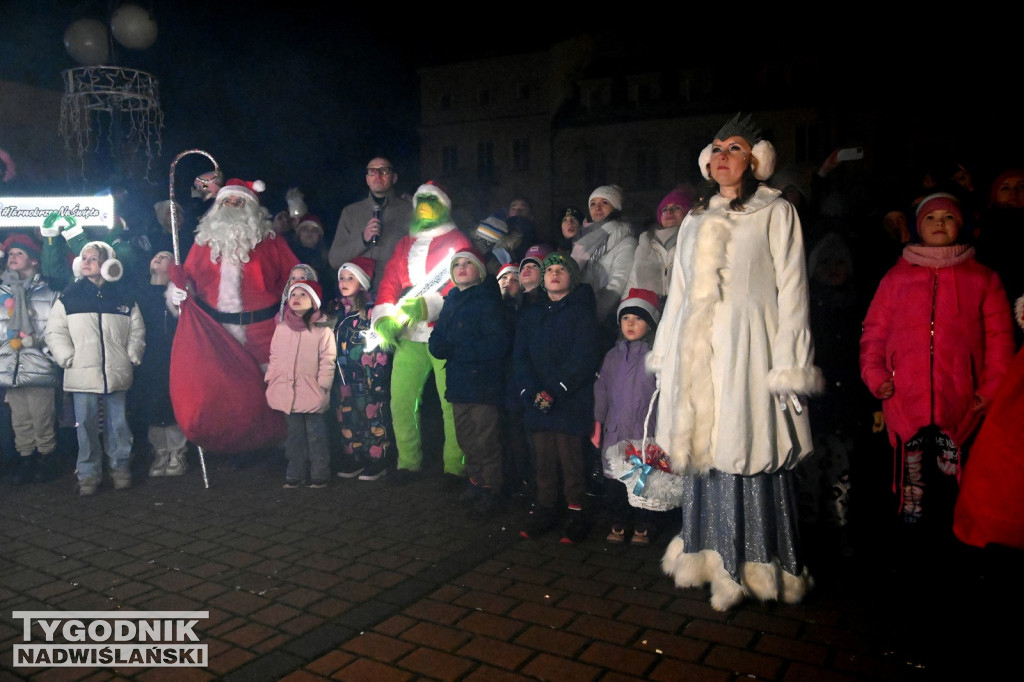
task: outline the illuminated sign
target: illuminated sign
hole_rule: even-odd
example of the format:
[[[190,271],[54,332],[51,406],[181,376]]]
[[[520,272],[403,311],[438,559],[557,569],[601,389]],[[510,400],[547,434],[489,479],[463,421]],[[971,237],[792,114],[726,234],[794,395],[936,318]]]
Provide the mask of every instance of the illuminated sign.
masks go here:
[[[114,223],[114,200],[110,194],[100,196],[66,196],[0,197],[0,228],[25,228],[42,227],[43,223],[50,214],[56,212],[64,220],[59,220],[56,225],[63,228],[70,223],[85,227],[93,226],[111,228]]]

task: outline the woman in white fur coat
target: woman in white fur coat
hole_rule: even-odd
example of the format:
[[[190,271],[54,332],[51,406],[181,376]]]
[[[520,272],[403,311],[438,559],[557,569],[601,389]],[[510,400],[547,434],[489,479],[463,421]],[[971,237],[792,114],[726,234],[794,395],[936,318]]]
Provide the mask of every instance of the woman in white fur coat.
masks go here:
[[[684,476],[682,532],[669,545],[661,565],[681,588],[710,584],[712,608],[726,610],[748,596],[798,603],[812,583],[800,557],[793,467],[813,450],[804,396],[820,392],[824,379],[813,363],[813,345],[809,325],[808,288],[800,222],[794,207],[763,183],[774,172],[774,148],[761,138],[757,125],[736,115],[702,152],[699,164],[710,185],[681,225],[667,302],[648,365],[659,377],[661,390],[656,439],[669,455],[673,472]]]

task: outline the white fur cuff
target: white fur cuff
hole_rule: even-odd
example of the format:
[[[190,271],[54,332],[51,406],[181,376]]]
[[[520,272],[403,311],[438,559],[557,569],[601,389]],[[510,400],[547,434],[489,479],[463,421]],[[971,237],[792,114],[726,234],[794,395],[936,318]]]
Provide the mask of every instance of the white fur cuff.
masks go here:
[[[655,354],[652,350],[645,355],[645,368],[647,373],[660,377],[663,357],[659,354]]]
[[[824,392],[825,380],[820,368],[816,367],[809,368],[796,368],[774,369],[769,372],[767,379],[769,390],[775,394],[780,394],[794,393],[800,395],[816,395]]]

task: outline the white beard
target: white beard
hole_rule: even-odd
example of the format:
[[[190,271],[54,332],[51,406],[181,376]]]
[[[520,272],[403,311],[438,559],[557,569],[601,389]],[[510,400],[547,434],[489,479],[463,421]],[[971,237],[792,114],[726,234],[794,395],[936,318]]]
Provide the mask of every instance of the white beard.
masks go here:
[[[209,210],[200,220],[196,232],[195,242],[201,245],[209,245],[211,252],[211,262],[217,262],[221,257],[235,264],[249,262],[250,253],[263,239],[276,237],[268,211],[264,208],[247,201],[244,208],[216,205]]]

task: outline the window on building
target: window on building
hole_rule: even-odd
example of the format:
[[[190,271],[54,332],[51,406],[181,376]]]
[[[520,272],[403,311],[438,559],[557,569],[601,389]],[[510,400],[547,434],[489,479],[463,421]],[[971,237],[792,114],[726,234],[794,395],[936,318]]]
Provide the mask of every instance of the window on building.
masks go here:
[[[635,106],[642,106],[660,99],[660,85],[657,78],[653,76],[644,74],[630,79],[627,86],[628,96],[631,104]]]
[[[517,171],[528,171],[530,163],[530,147],[528,139],[517,139],[513,141],[513,169]]]
[[[446,145],[442,147],[442,172],[447,175],[454,174],[457,170],[458,166],[457,149],[455,145]]]
[[[581,101],[584,107],[589,110],[599,109],[608,106],[611,101],[611,82],[607,80],[598,80],[581,85]]]
[[[586,187],[592,189],[602,185],[607,184],[607,159],[604,151],[597,149],[589,149],[586,154],[585,167],[585,171]]]
[[[648,148],[638,148],[635,154],[635,186],[640,189],[654,189],[660,185],[660,166],[658,156],[655,150]]]
[[[822,143],[819,129],[817,124],[811,123],[807,124],[798,124],[795,126],[794,153],[794,160],[797,162],[813,162],[819,159],[822,153]]]
[[[493,143],[488,141],[478,143],[477,154],[477,169],[478,179],[483,180],[493,179],[494,173],[493,150]]]

